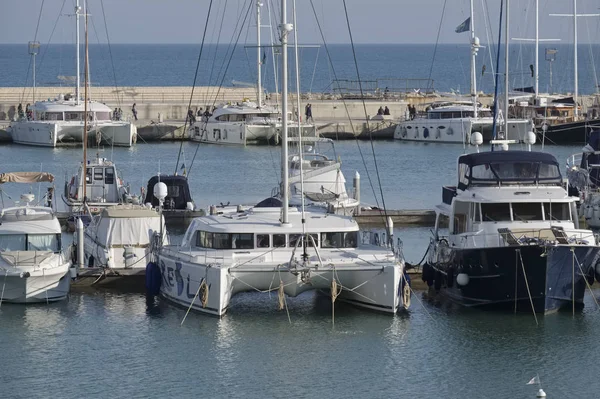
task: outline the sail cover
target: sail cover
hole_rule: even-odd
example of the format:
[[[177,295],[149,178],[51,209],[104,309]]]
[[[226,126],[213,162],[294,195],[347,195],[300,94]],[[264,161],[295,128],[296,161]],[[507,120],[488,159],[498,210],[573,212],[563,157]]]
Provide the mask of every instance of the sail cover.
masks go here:
[[[53,182],[55,177],[51,174],[46,172],[13,172],[11,173],[4,173],[0,174],[0,184],[9,183],[9,182],[16,183],[30,183]]]

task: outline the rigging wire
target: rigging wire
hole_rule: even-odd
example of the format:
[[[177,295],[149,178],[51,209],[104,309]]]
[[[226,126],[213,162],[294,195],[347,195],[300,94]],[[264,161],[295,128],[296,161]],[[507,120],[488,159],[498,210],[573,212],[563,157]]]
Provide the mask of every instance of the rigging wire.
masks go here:
[[[369,135],[371,147],[377,180],[379,186],[383,210],[380,209],[380,215],[382,212],[385,217],[385,224],[389,229],[387,210],[385,203],[378,165],[375,152],[372,135],[372,131],[369,125],[369,121],[366,106],[359,69],[357,60],[355,47],[347,9],[346,0],[343,0],[344,10],[351,44],[353,57],[357,75],[362,101],[364,113],[365,113],[367,128]]]
[[[321,38],[322,38],[325,50],[328,60],[328,65],[330,65],[335,80],[338,80],[337,73],[333,65],[333,63],[329,48],[325,39],[321,24],[317,15],[313,0],[310,0],[311,5],[319,31]],[[355,131],[354,124],[350,122],[350,124],[360,156],[366,171],[369,184],[373,193],[376,204],[379,208],[379,203],[373,184],[366,162],[364,155],[356,137],[356,133]],[[341,96],[341,99],[348,118],[351,122],[351,119],[347,103],[343,96]]]
[[[238,17],[230,40],[223,58],[223,61],[227,59],[230,53],[231,48],[239,28],[239,32],[238,37],[241,36],[241,32],[243,28],[243,23],[240,27],[240,17]],[[216,77],[216,84],[221,79],[221,82],[224,81],[227,70],[223,71],[224,63],[220,67]],[[220,85],[217,88],[217,94],[215,94],[215,99],[212,106],[213,108],[216,101],[216,97],[217,97],[220,90]],[[208,103],[213,96],[213,92],[212,90],[208,97],[207,101]],[[221,78],[221,73],[223,72],[223,77]],[[250,5],[251,7],[251,0]],[[236,43],[237,46],[237,40]]]
[[[441,16],[436,39],[436,43],[435,43],[433,55],[429,73],[428,80],[428,84],[431,84],[431,79],[434,65],[438,46],[440,36],[441,32],[442,24],[444,16],[447,3],[447,0],[444,0],[444,4],[443,4]],[[428,92],[430,90],[429,86],[428,88]]]
[[[23,102],[28,81],[29,77],[29,72],[31,71],[32,63],[32,57],[30,57],[26,76],[25,83],[22,94],[20,100],[21,104]],[[46,0],[42,0],[42,2],[40,8],[40,12],[39,12],[37,24],[34,36],[34,41],[37,41],[37,36],[39,29],[41,18],[45,1]]]
[[[231,52],[227,63],[220,83],[216,94],[213,101],[212,106],[214,108],[225,78],[230,65],[242,32],[247,19],[249,14],[252,7],[252,1],[249,1],[249,5],[239,30],[238,35],[236,39]],[[188,177],[193,165],[199,148],[200,144],[198,144],[188,171]],[[195,86],[196,76],[194,80],[194,84]],[[204,36],[202,42],[204,45]],[[199,64],[200,58],[198,61],[198,66]],[[193,87],[192,89],[192,96],[193,94]],[[191,98],[190,100],[190,107],[191,105]],[[205,31],[206,33],[206,26]],[[197,76],[197,69],[196,74]],[[212,6],[212,0],[211,1]]]
[[[221,19],[221,23],[219,29],[217,37],[217,42],[215,46],[215,50],[214,55],[212,58],[212,63],[209,76],[208,82],[209,88],[212,83],[212,79],[214,71],[219,48],[221,35],[224,23],[224,19],[227,7],[228,1],[229,0],[225,0]],[[210,97],[209,93],[210,89],[205,91],[205,95],[203,98],[206,107],[208,102]],[[216,23],[212,33],[214,37],[214,30],[216,30]],[[211,54],[209,53],[209,59]],[[218,16],[218,9],[217,14]]]
[[[118,107],[121,108],[121,103],[119,95],[119,91],[117,81],[116,72],[114,64],[114,59],[113,57],[111,44],[109,36],[107,23],[103,0],[100,1],[101,5],[104,22],[108,48],[111,64],[114,82],[115,92]]]
[[[191,109],[191,105],[193,100],[194,91],[198,75],[198,72],[205,41],[208,24],[211,13],[212,8],[213,0],[210,0],[206,19],[204,29],[202,40],[197,61],[196,69],[195,73],[189,102],[188,109]],[[180,144],[180,149],[178,154],[177,161],[174,173],[175,174],[177,173],[182,152],[183,148],[183,139]],[[189,119],[186,112],[186,119],[184,125],[183,131],[185,132],[187,124]],[[191,165],[190,168],[191,171]]]

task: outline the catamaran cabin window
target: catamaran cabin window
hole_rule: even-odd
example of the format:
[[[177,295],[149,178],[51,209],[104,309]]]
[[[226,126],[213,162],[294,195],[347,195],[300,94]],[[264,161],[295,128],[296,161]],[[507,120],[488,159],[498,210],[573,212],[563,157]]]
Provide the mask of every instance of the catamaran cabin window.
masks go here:
[[[357,239],[357,232],[330,232],[326,233],[321,233],[321,248],[356,248],[358,240]]]
[[[91,183],[92,179],[92,168],[86,168],[86,183]]]
[[[551,221],[571,221],[571,215],[570,210],[569,203],[543,203],[545,219]]]
[[[104,121],[109,120],[111,119],[110,114],[110,112],[96,112],[96,119]]]
[[[274,248],[285,247],[286,245],[286,238],[285,234],[274,234],[273,237],[273,246]]]
[[[486,222],[511,221],[510,209],[510,205],[507,203],[482,203],[481,206],[483,221]]]
[[[223,249],[254,249],[254,235],[251,233],[236,233],[232,234],[224,233],[214,233],[199,231],[196,238],[196,246],[204,248]]]
[[[298,244],[298,240],[301,240],[303,236],[300,234],[290,234],[289,237],[289,246],[291,247],[295,247],[298,245],[302,246],[302,243]],[[309,247],[318,246],[318,235],[314,234],[310,234],[306,238],[306,245]]]
[[[541,203],[512,203],[513,217],[515,221],[539,221],[543,220],[542,214],[543,210]]]
[[[94,180],[103,180],[103,176],[104,172],[103,173],[103,168],[94,168]]]
[[[266,248],[270,247],[270,236],[267,234],[257,234],[256,237],[256,247],[259,248]]]

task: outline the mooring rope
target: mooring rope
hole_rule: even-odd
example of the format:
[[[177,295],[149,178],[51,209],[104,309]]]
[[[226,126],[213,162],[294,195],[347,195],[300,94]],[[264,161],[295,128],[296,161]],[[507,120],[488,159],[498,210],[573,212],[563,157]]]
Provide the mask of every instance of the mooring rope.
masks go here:
[[[523,259],[522,260],[522,255],[520,249],[515,250],[518,252],[523,272],[527,290],[532,310],[536,324],[536,326],[539,325],[532,298],[525,269]]]
[[[572,249],[573,255],[575,260],[577,263],[581,273],[584,278],[584,280],[588,289],[589,289],[591,296],[593,299],[598,308],[600,308],[600,305],[597,300],[595,296],[589,283],[588,282],[587,278],[586,278],[581,265],[573,249],[572,247]]]
[[[182,320],[180,324],[180,326],[182,326],[186,319],[195,301],[198,297],[203,286],[207,286],[206,287],[205,293],[204,291],[201,298],[201,303],[203,307],[204,308],[205,308],[208,301],[208,286],[206,285],[207,275],[207,268],[205,272],[205,277],[204,279],[199,286]]]
[[[0,307],[1,307],[3,300],[5,289],[6,282],[6,278],[8,273],[8,269],[5,269],[5,273],[3,285],[2,290],[2,292],[0,296]]]

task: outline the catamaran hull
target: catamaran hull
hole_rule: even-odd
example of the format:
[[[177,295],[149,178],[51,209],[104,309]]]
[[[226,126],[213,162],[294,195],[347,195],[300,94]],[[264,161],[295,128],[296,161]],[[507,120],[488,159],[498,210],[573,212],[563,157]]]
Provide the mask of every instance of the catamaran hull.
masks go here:
[[[249,291],[273,291],[276,295],[281,285],[286,295],[294,297],[305,291],[314,289],[331,290],[334,276],[338,287],[339,299],[349,302],[359,307],[394,314],[400,305],[400,285],[402,273],[402,265],[350,267],[328,265],[319,270],[302,271],[281,266],[276,264],[247,267],[227,267],[199,264],[194,264],[170,257],[159,255],[159,265],[162,277],[160,292],[163,297],[179,305],[192,308],[197,311],[218,316],[225,315],[231,299],[237,293]]]
[[[454,301],[466,306],[495,309],[514,310],[547,314],[564,307],[571,308],[575,302],[577,308],[583,307],[583,300],[586,287],[586,278],[593,281],[594,269],[600,258],[600,246],[560,246],[524,245],[516,247],[507,247],[476,249],[461,249],[451,250],[450,262],[445,263],[431,264],[424,271],[423,279],[434,286]]]
[[[70,286],[70,282],[69,269],[72,263],[68,263],[54,268],[40,269],[38,268],[34,271],[32,267],[20,267],[14,268],[5,274],[5,271],[0,270],[2,285],[2,302],[17,303],[42,303],[61,300],[66,298],[69,292]]]
[[[55,147],[66,144],[82,142],[83,138],[83,122],[50,123],[41,121],[26,121],[22,122],[17,122],[11,125],[10,132],[13,142],[19,144],[37,146]],[[132,146],[137,140],[137,129],[134,124],[127,122],[106,122],[102,123],[92,123],[89,127],[88,136],[90,141],[96,141],[98,133],[102,143],[109,145],[128,147]]]
[[[190,136],[192,141],[211,144],[230,145],[243,145],[262,142],[266,143],[275,138],[277,134],[277,128],[273,125],[247,125],[243,123],[233,123],[225,125],[210,123],[206,124],[201,122],[193,125],[190,129]]]
[[[473,119],[467,118],[461,119],[431,120],[416,118],[418,119],[400,122],[397,126],[394,133],[394,138],[406,141],[434,142],[449,143],[464,143],[468,144],[472,133],[479,132],[482,134],[484,141],[490,141],[493,137],[493,118],[485,118]],[[533,123],[529,120],[509,120],[508,135],[507,139],[518,140],[523,140],[526,133],[533,130]]]

